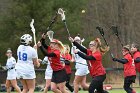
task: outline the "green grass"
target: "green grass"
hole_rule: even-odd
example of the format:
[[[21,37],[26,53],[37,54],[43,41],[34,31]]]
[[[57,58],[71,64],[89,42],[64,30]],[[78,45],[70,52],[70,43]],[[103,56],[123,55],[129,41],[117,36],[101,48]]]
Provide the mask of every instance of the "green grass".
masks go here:
[[[114,90],[110,90],[109,93],[127,93],[122,89],[116,89]],[[88,91],[79,91],[79,93],[88,93]],[[137,92],[138,93],[140,93],[140,88],[138,89],[139,88],[135,89]],[[44,93],[42,92],[34,92],[37,93]],[[1,93],[6,93],[4,92],[0,92]],[[10,92],[13,93],[17,93],[15,92]],[[54,93],[52,92],[47,92],[50,93]]]

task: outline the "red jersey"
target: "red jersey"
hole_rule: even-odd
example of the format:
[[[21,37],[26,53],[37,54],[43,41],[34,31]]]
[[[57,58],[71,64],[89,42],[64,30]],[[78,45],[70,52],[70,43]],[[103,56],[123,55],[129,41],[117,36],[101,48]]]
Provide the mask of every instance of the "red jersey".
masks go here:
[[[139,57],[140,57],[140,52],[138,51],[133,54],[133,58],[134,60]],[[136,68],[138,71],[139,73],[140,71],[140,61],[139,63],[135,63]]]
[[[55,53],[56,57],[48,57],[48,59],[50,62],[51,67],[53,71],[58,71],[63,69],[64,67],[62,63],[60,61],[60,51],[58,50],[52,50],[49,46],[47,50],[49,54],[50,53]]]
[[[134,62],[130,54],[129,53],[127,54],[123,57],[129,61],[125,64],[124,65],[124,75],[125,77],[130,76],[136,75],[135,66]]]
[[[92,51],[88,49],[87,52],[88,56],[92,56],[95,57],[96,60],[89,60],[89,65],[90,75],[93,77],[102,75],[106,74],[106,72],[102,64],[102,54],[98,51],[97,51],[94,53],[92,53]]]
[[[71,74],[72,73],[71,68],[71,66],[69,65],[65,65],[66,72],[67,74]],[[71,56],[68,52],[67,54],[61,56],[67,60],[71,60],[72,57]]]

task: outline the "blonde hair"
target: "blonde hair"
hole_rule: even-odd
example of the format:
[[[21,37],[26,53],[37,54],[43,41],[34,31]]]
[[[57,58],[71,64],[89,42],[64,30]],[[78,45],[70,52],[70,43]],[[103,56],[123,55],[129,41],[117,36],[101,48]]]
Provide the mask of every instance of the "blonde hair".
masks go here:
[[[70,52],[70,48],[68,44],[66,44],[64,45],[65,49],[65,53],[69,53]]]
[[[58,40],[57,44],[58,44],[61,54],[64,54],[65,52],[65,48],[62,42]]]
[[[97,45],[97,49],[99,49],[99,51],[103,54],[105,54],[108,50],[109,52],[109,46],[102,46],[102,44],[100,38],[96,38],[96,39],[92,41],[95,41]]]

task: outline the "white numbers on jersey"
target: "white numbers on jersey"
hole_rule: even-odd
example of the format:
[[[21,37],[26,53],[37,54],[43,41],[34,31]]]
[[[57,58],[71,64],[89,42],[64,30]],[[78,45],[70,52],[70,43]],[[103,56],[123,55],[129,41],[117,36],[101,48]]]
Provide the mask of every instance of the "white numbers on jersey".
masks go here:
[[[19,60],[26,61],[27,61],[27,53],[23,53],[19,52],[18,55]]]

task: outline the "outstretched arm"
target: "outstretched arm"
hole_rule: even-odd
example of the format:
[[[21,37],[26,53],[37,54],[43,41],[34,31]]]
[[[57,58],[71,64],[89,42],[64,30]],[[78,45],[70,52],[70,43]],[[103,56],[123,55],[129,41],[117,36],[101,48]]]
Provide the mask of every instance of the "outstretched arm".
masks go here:
[[[48,53],[48,51],[46,51],[46,49],[42,46],[39,47],[42,52],[44,55],[45,56],[52,57],[56,57],[56,54],[54,53]]]
[[[93,56],[88,56],[78,51],[78,53],[77,54],[84,59],[89,60],[95,60],[97,59]]]
[[[120,63],[125,64],[129,61],[128,60],[124,58],[122,59],[113,58],[113,61],[116,61]]]
[[[79,49],[81,49],[79,50],[87,54],[87,49],[82,46],[76,42],[74,40],[72,37],[69,37],[69,40]]]
[[[87,54],[87,49],[86,48],[82,46],[78,43],[74,41],[73,44],[81,51]]]

